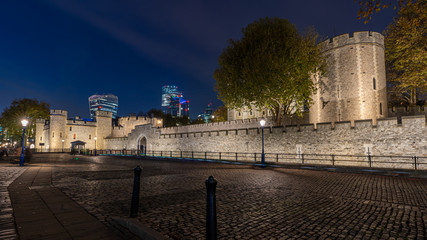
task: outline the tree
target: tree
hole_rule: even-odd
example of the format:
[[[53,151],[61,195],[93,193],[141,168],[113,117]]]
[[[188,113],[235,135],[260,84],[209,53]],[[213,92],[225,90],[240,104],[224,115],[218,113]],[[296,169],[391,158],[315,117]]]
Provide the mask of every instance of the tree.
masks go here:
[[[163,113],[164,112],[158,109],[153,109],[155,108],[151,109],[147,112],[147,116],[153,118],[158,118],[163,119],[165,114]]]
[[[192,122],[188,116],[173,116],[170,114],[166,114],[163,119],[164,127],[171,127],[188,125]]]
[[[407,102],[412,105],[416,104],[418,94],[427,92],[427,4],[427,0],[419,0],[421,1],[408,2],[406,6],[399,11],[397,17],[392,24],[388,26],[385,37],[386,57],[387,66],[390,74],[388,76],[389,80],[394,87]]]
[[[205,124],[205,123],[204,119],[200,118],[198,118],[196,119],[191,121],[191,124]]]
[[[5,108],[1,116],[0,120],[0,124],[4,129],[7,133],[10,140],[21,141],[22,139],[22,128],[21,120],[26,118],[29,122],[26,128],[26,135],[30,138],[34,138],[35,134],[35,119],[49,119],[49,109],[50,105],[44,102],[33,99],[15,99],[11,104],[10,108]]]
[[[214,122],[223,122],[228,120],[228,111],[227,107],[223,106],[219,106],[212,115],[214,116],[212,120]]]
[[[395,7],[393,8],[399,10],[404,7],[409,3],[413,2],[413,0],[354,0],[354,1],[359,3],[360,7],[358,13],[358,17],[356,18],[360,19],[364,18],[365,19],[365,23],[369,22],[374,14],[380,11],[381,9],[388,8],[391,6]]]
[[[213,72],[219,97],[229,108],[241,108],[245,106],[251,109],[270,109],[277,125],[281,124],[285,115],[295,114],[302,115],[303,105],[309,105],[311,101],[310,96],[316,88],[311,78],[315,73],[323,74],[324,60],[319,48],[316,44],[317,35],[313,32],[309,33],[304,36],[299,35],[294,25],[287,20],[278,18],[265,18],[254,22],[242,30],[244,36],[239,40],[229,40],[229,45],[223,51],[218,61],[219,67]]]

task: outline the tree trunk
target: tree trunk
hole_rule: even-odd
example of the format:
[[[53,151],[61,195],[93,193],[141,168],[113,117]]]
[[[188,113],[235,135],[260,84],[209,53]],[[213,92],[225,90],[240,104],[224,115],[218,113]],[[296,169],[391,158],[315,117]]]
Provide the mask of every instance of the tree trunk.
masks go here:
[[[416,105],[417,101],[417,94],[416,87],[411,87],[410,90],[410,105]]]

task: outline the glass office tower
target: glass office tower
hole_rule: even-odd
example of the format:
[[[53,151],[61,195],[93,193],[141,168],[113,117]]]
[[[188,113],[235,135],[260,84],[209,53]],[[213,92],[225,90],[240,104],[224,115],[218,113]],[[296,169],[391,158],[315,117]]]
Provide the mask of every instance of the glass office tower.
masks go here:
[[[176,86],[175,86],[166,85],[162,87],[162,111],[166,114],[170,114],[173,116],[181,116],[186,115],[182,113],[184,112],[188,112],[188,106],[186,111],[185,109],[184,111],[183,100],[183,93],[178,91],[178,87]],[[184,104],[184,105],[188,105],[188,103]]]
[[[118,105],[118,97],[112,94],[108,94],[98,95],[96,94],[89,97],[89,105],[91,118],[95,117],[95,112],[98,111],[105,111],[112,112],[113,119],[117,117]]]

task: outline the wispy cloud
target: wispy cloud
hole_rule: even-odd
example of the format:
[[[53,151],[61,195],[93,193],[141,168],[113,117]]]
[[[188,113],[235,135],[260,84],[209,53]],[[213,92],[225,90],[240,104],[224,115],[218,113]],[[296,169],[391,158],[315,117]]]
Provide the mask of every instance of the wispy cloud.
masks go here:
[[[124,24],[113,20],[108,17],[94,11],[92,11],[85,5],[81,4],[76,1],[50,1],[51,5],[81,20],[106,33],[112,37],[126,44],[140,53],[162,64],[169,66],[174,66],[180,69],[184,69],[187,73],[192,75],[197,78],[206,78],[206,72],[205,70],[209,68],[209,64],[207,60],[197,54],[188,51],[173,44],[173,41],[155,38],[150,37],[133,28],[134,24]]]

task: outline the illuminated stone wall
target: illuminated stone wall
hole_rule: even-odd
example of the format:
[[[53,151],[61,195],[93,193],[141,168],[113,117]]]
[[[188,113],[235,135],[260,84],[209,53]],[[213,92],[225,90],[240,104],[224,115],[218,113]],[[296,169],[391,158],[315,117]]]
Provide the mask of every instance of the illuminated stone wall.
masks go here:
[[[282,127],[268,127],[264,128],[265,140],[265,152],[270,153],[290,153],[296,154],[298,150],[303,154],[367,155],[367,147],[372,155],[386,155],[427,156],[427,129],[425,116],[414,116],[410,117],[402,117],[402,124],[398,123],[397,118],[380,119],[374,126],[371,120],[354,121],[354,126],[349,122],[324,123],[315,125],[311,124],[297,126],[297,125]],[[147,140],[147,150],[164,151],[234,152],[261,153],[261,131],[256,121],[249,122],[234,121],[216,125],[210,124],[204,124],[187,127],[158,129],[149,125],[137,126],[127,138],[107,138],[105,145],[107,149],[138,149],[138,139],[144,136]]]

